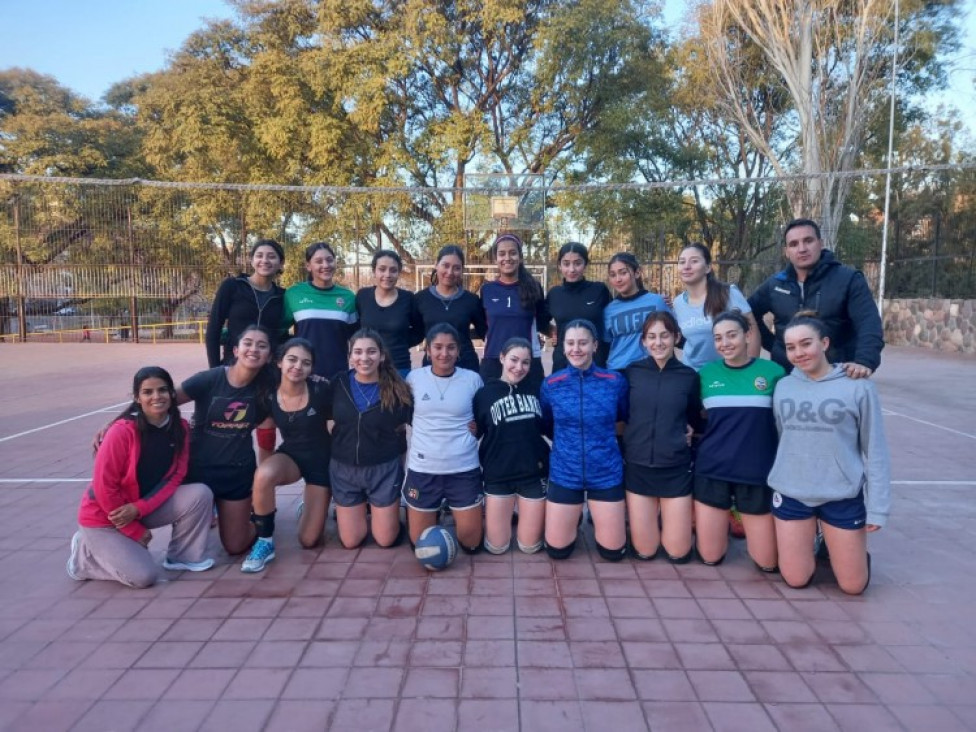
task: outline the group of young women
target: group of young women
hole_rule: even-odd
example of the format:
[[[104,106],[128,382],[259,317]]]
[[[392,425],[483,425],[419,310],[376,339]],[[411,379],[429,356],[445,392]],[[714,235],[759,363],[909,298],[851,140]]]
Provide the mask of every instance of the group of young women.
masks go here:
[[[686,288],[672,303],[644,288],[638,261],[629,253],[614,254],[607,273],[615,299],[603,284],[585,279],[589,252],[579,243],[564,244],[557,259],[563,282],[546,294],[526,270],[519,238],[506,233],[491,246],[499,277],[476,296],[463,287],[464,253],[453,245],[440,250],[429,288],[415,295],[396,286],[403,263],[394,251],[378,251],[372,260],[376,285],[354,294],[334,284],[335,252],[318,243],[305,252],[310,280],[280,294],[272,280],[284,257],[275,242],[259,242],[252,253],[255,275],[223,285],[214,306],[215,318],[226,312],[230,362],[192,376],[178,390],[163,370],[136,374],[133,403],[109,429],[96,456],[95,478],[84,498],[67,570],[77,579],[110,577],[141,587],[155,574],[146,547],[150,527],[175,523],[165,567],[200,571],[213,562],[202,557],[210,506],[200,499],[174,522],[174,499],[211,489],[222,543],[229,554],[248,553],[241,570],[259,572],[274,558],[275,487],[305,479],[298,538],[305,548],[320,543],[330,501],[335,499],[339,541],[349,549],[360,545],[370,533],[379,546],[397,546],[407,534],[412,543],[450,509],[463,551],[507,552],[517,504],[516,544],[524,553],[545,549],[556,560],[571,556],[586,501],[600,557],[616,562],[630,553],[645,561],[662,551],[671,562],[721,563],[727,551],[729,508],[741,512],[749,555],[764,572],[780,571],[789,585],[804,586],[814,574],[814,539],[820,524],[839,585],[845,592],[862,592],[869,578],[865,533],[883,525],[888,509],[888,462],[875,387],[828,364],[823,326],[813,315],[800,315],[785,332],[793,374],[759,357],[758,333],[742,293],[714,278],[708,249],[696,243],[680,252],[680,274]],[[247,295],[263,318],[281,301],[281,325],[294,325],[296,335],[277,349],[278,379],[268,369],[277,333],[261,325],[242,325]],[[556,344],[552,376],[543,377],[539,341],[552,322]],[[425,340],[424,366],[410,370],[409,348]],[[192,430],[179,419],[178,404],[195,401]],[[126,552],[107,551],[109,537],[129,542]],[[485,340],[485,357],[479,363],[471,332]],[[117,568],[114,557],[125,555],[141,571]],[[406,506],[407,528],[399,524],[401,497]],[[254,456],[251,434],[257,432],[259,465]]]

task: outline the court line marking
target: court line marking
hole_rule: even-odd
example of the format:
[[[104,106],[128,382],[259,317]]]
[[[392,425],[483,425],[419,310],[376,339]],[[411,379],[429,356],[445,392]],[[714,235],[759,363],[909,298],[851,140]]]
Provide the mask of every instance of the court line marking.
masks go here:
[[[905,418],[912,421],[939,429],[961,436],[976,440],[976,434],[972,434],[964,432],[938,424],[887,409],[882,409],[883,414]]]
[[[130,401],[125,401],[69,418],[38,427],[18,433],[0,438],[1,443],[41,431],[68,423],[114,409],[117,409],[130,403]]]

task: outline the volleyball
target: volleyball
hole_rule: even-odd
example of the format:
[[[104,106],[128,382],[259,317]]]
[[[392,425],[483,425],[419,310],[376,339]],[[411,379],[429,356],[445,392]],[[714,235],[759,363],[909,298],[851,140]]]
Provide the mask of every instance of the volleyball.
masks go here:
[[[441,526],[431,526],[424,530],[417,540],[415,548],[415,555],[419,562],[428,570],[437,571],[447,568],[455,560],[458,550],[457,541],[452,533],[447,529]]]

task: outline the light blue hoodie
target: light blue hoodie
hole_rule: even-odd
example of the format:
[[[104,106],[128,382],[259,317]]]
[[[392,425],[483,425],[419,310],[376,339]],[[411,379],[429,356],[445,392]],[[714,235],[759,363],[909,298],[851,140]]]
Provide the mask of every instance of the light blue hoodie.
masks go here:
[[[890,508],[890,459],[883,428],[880,403],[874,383],[866,379],[850,379],[841,366],[835,365],[832,371],[820,380],[812,380],[798,368],[779,381],[774,392],[773,408],[780,437],[776,458],[768,478],[769,486],[780,493],[810,506],[818,506],[828,502],[853,498],[863,489],[867,511],[867,523],[882,526],[886,523]]]

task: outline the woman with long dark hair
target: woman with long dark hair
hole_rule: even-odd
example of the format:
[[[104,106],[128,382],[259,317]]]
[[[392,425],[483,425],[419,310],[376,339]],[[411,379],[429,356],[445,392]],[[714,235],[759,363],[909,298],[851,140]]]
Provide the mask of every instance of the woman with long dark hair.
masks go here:
[[[172,526],[172,533],[164,564],[167,569],[203,571],[213,566],[213,559],[205,557],[212,507],[212,495],[205,484],[184,482],[189,456],[189,429],[179,412],[173,380],[166,370],[151,365],[136,372],[132,386],[133,400],[109,426],[95,458],[92,482],[83,495],[78,515],[79,528],[72,539],[66,573],[74,580],[114,580],[131,587],[148,587],[157,581],[158,567],[147,547],[152,537],[152,529]]]
[[[330,469],[340,543],[350,550],[361,545],[370,533],[378,546],[389,547],[400,545],[404,534],[399,518],[400,492],[404,480],[403,455],[406,451],[406,428],[413,416],[413,398],[409,386],[400,376],[393,359],[379,334],[365,327],[350,338],[350,369],[335,378],[333,392],[333,449]]]
[[[522,338],[530,343],[532,359],[530,370],[523,387],[536,394],[544,376],[539,335],[547,332],[550,319],[541,285],[528,271],[524,264],[523,245],[521,239],[513,234],[501,234],[493,242],[490,252],[498,270],[498,280],[483,283],[479,296],[487,319],[484,355],[480,369],[483,380],[499,378],[502,371],[501,354],[502,346],[512,338]]]
[[[277,355],[280,381],[271,404],[272,418],[282,436],[282,443],[273,454],[261,461],[254,475],[252,494],[252,521],[255,526],[257,538],[241,567],[242,572],[253,573],[262,571],[275,557],[274,535],[276,509],[275,492],[278,485],[288,485],[304,479],[303,507],[299,520],[299,542],[305,549],[319,545],[326,520],[330,497],[329,464],[331,440],[327,425],[331,415],[332,395],[328,382],[311,379],[315,356],[312,344],[303,338],[293,337],[281,346]]]
[[[222,363],[227,364],[232,360],[234,348],[244,328],[253,324],[262,325],[268,328],[274,349],[280,331],[285,290],[276,283],[275,279],[284,266],[285,255],[280,243],[270,239],[263,239],[256,242],[250,251],[251,274],[229,277],[222,282],[215,295],[206,330],[205,341],[209,367],[213,368]]]
[[[605,367],[610,345],[603,338],[603,311],[610,302],[610,292],[603,282],[586,280],[585,273],[589,260],[588,249],[580,242],[567,242],[558,250],[557,263],[562,283],[551,288],[546,298],[548,310],[554,322],[555,342],[552,354],[553,362],[552,371],[557,372],[568,365],[562,344],[566,325],[576,319],[585,319],[598,327],[598,349],[593,361],[599,366]]]
[[[681,361],[698,372],[705,364],[720,358],[714,344],[712,324],[715,317],[728,310],[737,309],[749,320],[750,330],[757,328],[747,300],[735,285],[723,282],[717,279],[712,269],[712,259],[709,249],[700,243],[694,242],[683,248],[679,254],[678,263],[679,276],[686,289],[674,299],[673,310],[684,340]],[[760,356],[761,346],[759,337],[749,341],[749,355],[754,358]]]
[[[415,294],[414,300],[426,333],[437,324],[449,324],[458,334],[459,353],[456,366],[479,372],[479,359],[470,335],[472,328],[477,338],[483,338],[487,329],[485,313],[479,298],[463,288],[464,251],[456,245],[447,245],[438,252],[435,267],[431,275],[431,286]],[[425,366],[432,363],[429,350],[423,361]]]
[[[336,254],[332,247],[323,241],[310,245],[305,252],[305,257],[308,280],[289,287],[285,294],[283,325],[286,330],[294,325],[294,335],[304,338],[312,343],[316,356],[314,373],[330,379],[334,374],[345,370],[347,363],[348,338],[357,322],[355,295],[352,291],[335,282]]]
[[[412,293],[396,286],[403,267],[401,256],[395,250],[376,250],[372,258],[372,267],[374,286],[360,289],[356,294],[355,300],[361,328],[368,328],[378,333],[393,358],[392,364],[404,378],[411,368],[410,348],[420,343],[424,337],[423,323],[414,301]]]
[[[640,265],[636,257],[628,252],[618,252],[611,257],[608,267],[608,275],[611,287],[615,293],[615,297],[604,310],[604,339],[611,343],[607,364],[608,368],[621,371],[630,364],[645,357],[646,353],[641,342],[642,325],[651,312],[671,312],[662,295],[649,292],[644,287]]]

